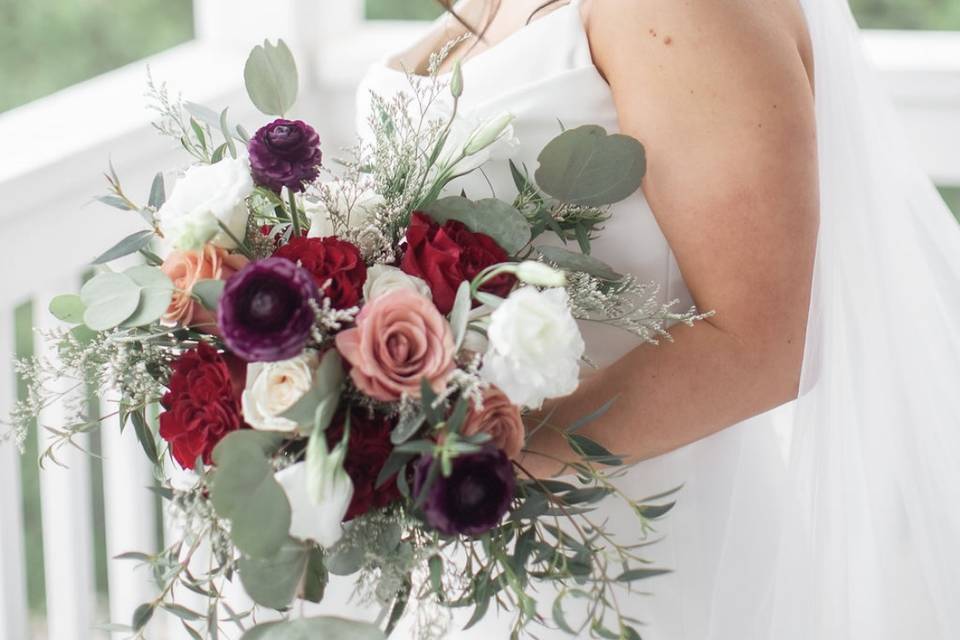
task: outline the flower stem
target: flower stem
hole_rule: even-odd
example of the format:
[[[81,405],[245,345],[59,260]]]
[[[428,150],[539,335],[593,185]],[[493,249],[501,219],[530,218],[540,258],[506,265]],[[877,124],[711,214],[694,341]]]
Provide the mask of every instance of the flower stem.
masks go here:
[[[301,230],[298,209],[296,203],[295,193],[291,190],[288,189],[288,198],[293,230],[293,237],[297,238],[301,238]]]

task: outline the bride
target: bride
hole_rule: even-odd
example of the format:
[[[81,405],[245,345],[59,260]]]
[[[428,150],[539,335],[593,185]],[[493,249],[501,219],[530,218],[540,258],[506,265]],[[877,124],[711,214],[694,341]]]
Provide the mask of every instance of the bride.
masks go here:
[[[592,252],[618,270],[663,284],[663,297],[717,312],[707,321],[673,328],[673,343],[642,346],[614,330],[585,326],[589,355],[600,367],[586,376],[579,391],[551,407],[554,421],[563,425],[617,395],[613,408],[589,427],[589,434],[613,450],[641,461],[620,482],[636,498],[683,484],[675,510],[659,526],[662,539],[648,548],[651,559],[674,572],[645,584],[651,595],[632,594],[627,605],[646,625],[647,640],[951,638],[960,633],[960,330],[960,236],[945,206],[913,161],[859,51],[858,31],[843,0],[462,0],[416,45],[373,67],[360,90],[361,123],[372,93],[403,91],[407,73],[424,74],[430,54],[455,41],[450,60],[460,59],[466,84],[461,107],[479,114],[510,111],[520,145],[509,155],[536,168],[536,152],[563,127],[596,124],[634,136],[645,145],[650,166],[641,192],[619,204]],[[566,448],[540,430],[523,462],[548,477]],[[513,192],[506,166],[457,185],[470,193]],[[455,637],[507,638],[508,625],[493,618]],[[623,536],[636,536],[630,516],[611,505],[604,514]]]

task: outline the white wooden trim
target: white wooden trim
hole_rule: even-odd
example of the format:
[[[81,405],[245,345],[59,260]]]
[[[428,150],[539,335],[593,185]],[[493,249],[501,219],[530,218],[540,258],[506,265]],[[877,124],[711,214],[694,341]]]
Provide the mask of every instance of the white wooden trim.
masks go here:
[[[22,503],[23,499],[20,475],[21,463],[20,454],[13,440],[0,444],[0,511],[3,515],[3,523],[0,527],[0,638],[27,638],[27,608]],[[11,300],[0,300],[0,415],[7,416],[12,408],[16,397],[15,377],[13,373],[14,343],[14,307]]]
[[[59,640],[89,640],[93,634],[96,591],[93,572],[92,507],[89,456],[67,445],[58,452],[57,457],[67,468],[48,463],[40,475],[48,633],[49,638]],[[54,404],[41,412],[37,437],[40,452],[47,448],[50,438],[43,425],[62,427],[68,418],[61,404]],[[36,340],[36,352],[54,360],[56,355],[43,340]],[[58,322],[45,313],[40,313],[36,326],[52,329]],[[74,279],[64,279],[59,290],[68,290],[78,285]],[[39,309],[45,310],[51,295],[37,297]],[[83,448],[89,447],[89,439],[82,435],[74,440]],[[57,385],[62,389],[70,388],[67,382]]]
[[[156,587],[149,567],[134,560],[113,560],[120,553],[135,551],[151,554],[156,552],[154,496],[146,487],[153,485],[152,466],[145,456],[135,434],[133,426],[128,424],[122,434],[118,416],[103,421],[100,429],[103,460],[103,475],[110,621],[128,625],[137,606],[156,597]],[[117,411],[119,397],[114,392],[100,402],[101,416]],[[113,640],[124,640],[129,637],[129,633],[113,633]]]

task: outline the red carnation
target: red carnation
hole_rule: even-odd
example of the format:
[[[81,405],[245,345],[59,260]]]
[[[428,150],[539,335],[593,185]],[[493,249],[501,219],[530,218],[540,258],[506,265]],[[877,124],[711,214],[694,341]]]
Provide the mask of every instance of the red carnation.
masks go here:
[[[471,280],[484,269],[492,265],[508,261],[508,254],[488,235],[471,231],[461,222],[450,220],[440,226],[423,212],[414,212],[406,234],[407,249],[401,261],[401,270],[426,281],[430,287],[434,302],[442,314],[451,312],[458,287],[464,280]],[[514,284],[514,277],[504,274],[487,283],[481,290],[500,296],[507,296]]]
[[[279,248],[273,255],[285,258],[299,264],[306,270],[312,274],[318,287],[331,301],[333,308],[346,309],[357,305],[362,295],[362,289],[367,277],[367,270],[359,249],[351,243],[332,236],[323,238],[294,238],[287,244]]]
[[[400,496],[395,477],[389,479],[380,488],[376,487],[377,478],[393,448],[389,437],[395,423],[379,414],[370,415],[365,409],[350,412],[350,430],[347,454],[344,461],[344,468],[354,484],[354,495],[343,521],[348,521],[373,509],[382,508],[398,500]],[[332,449],[343,437],[345,413],[340,413],[327,431],[328,446]]]
[[[159,435],[170,443],[173,458],[185,469],[193,469],[197,459],[201,457],[205,464],[210,464],[213,449],[225,435],[244,426],[239,400],[239,389],[235,381],[243,378],[239,371],[233,376],[228,361],[212,347],[202,341],[196,348],[185,352],[172,363],[172,374],[162,404],[165,410],[159,417]]]

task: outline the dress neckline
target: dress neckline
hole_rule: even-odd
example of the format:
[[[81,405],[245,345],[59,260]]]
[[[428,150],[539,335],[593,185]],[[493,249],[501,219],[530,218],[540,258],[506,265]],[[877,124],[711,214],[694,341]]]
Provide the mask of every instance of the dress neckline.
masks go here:
[[[570,1],[541,18],[536,19],[515,30],[494,45],[475,54],[467,57],[461,61],[461,69],[476,66],[476,63],[482,61],[502,48],[508,48],[515,45],[524,36],[543,28],[542,23],[547,23],[565,15],[566,11],[574,10],[575,22],[578,30],[577,37],[587,37],[582,18],[579,14],[580,0],[570,0]],[[391,61],[398,55],[395,51],[380,59],[378,66],[389,72],[417,78],[427,78],[425,74],[410,72],[403,68],[395,66]],[[452,69],[437,74],[438,77],[446,77],[452,73]]]

